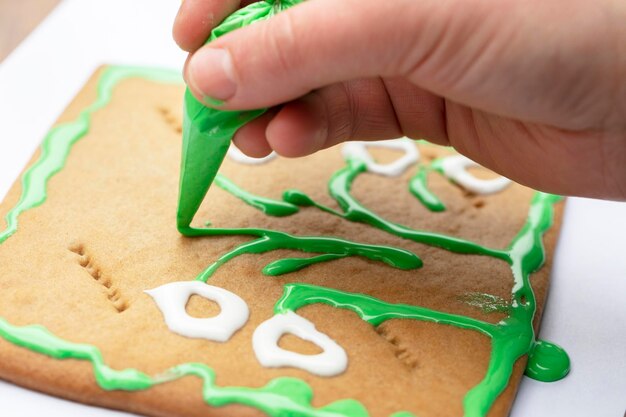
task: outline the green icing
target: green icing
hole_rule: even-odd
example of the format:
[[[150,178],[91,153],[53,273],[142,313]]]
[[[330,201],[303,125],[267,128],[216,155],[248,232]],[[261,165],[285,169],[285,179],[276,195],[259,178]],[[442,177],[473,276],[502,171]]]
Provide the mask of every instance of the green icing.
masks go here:
[[[272,262],[263,269],[263,274],[270,276],[277,276],[297,271],[313,264],[339,259],[346,257],[348,255],[342,254],[324,254],[308,258],[288,258]]]
[[[279,217],[288,216],[297,213],[299,210],[298,206],[289,203],[284,201],[270,199],[253,194],[241,188],[223,175],[218,173],[215,177],[214,183],[221,188],[230,193],[244,202],[268,215]]]
[[[374,213],[359,202],[351,193],[352,184],[358,176],[367,170],[366,164],[362,161],[354,159],[349,159],[345,167],[335,173],[329,183],[329,193],[337,201],[343,212],[341,213],[315,202],[303,192],[296,190],[290,190],[284,194],[288,202],[295,204],[303,202],[302,206],[314,206],[328,213],[356,222],[364,223],[405,239],[438,247],[457,253],[486,255],[509,262],[510,258],[506,251],[488,248],[466,240],[441,234],[414,229],[389,221]]]
[[[296,236],[283,232],[263,229],[247,228],[190,228],[184,232],[188,236],[212,236],[245,235],[256,237],[256,239],[243,243],[222,256],[199,275],[196,279],[205,282],[224,264],[234,258],[246,254],[258,254],[281,249],[288,249],[316,253],[323,253],[334,256],[318,256],[304,260],[287,259],[275,261],[266,267],[265,271],[271,275],[279,275],[301,269],[306,266],[315,263],[328,261],[347,256],[360,256],[371,260],[383,262],[391,266],[405,270],[418,268],[422,266],[422,260],[411,252],[403,249],[380,245],[372,245],[353,242],[340,238],[308,236]]]
[[[552,382],[557,381],[565,377],[570,372],[570,360],[568,354],[558,345],[542,340],[537,340],[534,344],[529,354],[528,363],[526,369],[526,375],[536,380],[547,382]]]
[[[419,201],[431,211],[436,212],[440,212],[445,211],[446,208],[442,201],[428,188],[428,175],[430,170],[426,167],[420,166],[416,175],[409,181],[409,190]]]
[[[189,91],[186,91],[184,101],[183,124],[183,142],[180,181],[180,188],[177,217],[177,223],[179,231],[184,234],[194,217],[211,185],[228,150],[232,138],[237,130],[246,123],[258,116],[263,112],[226,112],[208,108],[194,98]]]
[[[294,311],[307,305],[320,303],[352,311],[365,321],[376,327],[389,319],[412,319],[442,324],[447,324],[478,331],[489,336],[496,325],[491,324],[463,316],[439,312],[423,307],[404,304],[394,304],[385,302],[374,297],[358,293],[350,293],[338,290],[307,284],[286,284],[283,296],[275,306],[275,314],[281,314],[290,310]]]
[[[196,376],[203,380],[203,396],[207,404],[217,407],[232,404],[243,404],[260,410],[271,416],[284,417],[369,417],[368,411],[356,400],[341,400],[319,408],[314,408],[311,404],[313,392],[310,386],[300,379],[292,378],[278,378],[271,381],[265,386],[260,388],[236,387],[219,387],[215,385],[215,372],[204,364],[192,363],[178,366],[169,371],[172,378],[176,378],[189,375]]]
[[[55,336],[43,327],[37,325],[20,327],[12,325],[0,318],[0,336],[14,344],[56,359],[73,359],[91,362],[97,382],[102,389],[109,390],[122,390],[131,391],[146,390],[153,386],[165,383],[187,376],[198,376],[203,382],[203,398],[207,404],[217,407],[233,404],[241,404],[256,408],[273,417],[370,417],[363,405],[354,400],[342,400],[317,409],[311,405],[313,394],[311,387],[303,381],[295,378],[276,378],[262,388],[234,387],[220,387],[215,384],[215,372],[204,364],[192,363],[183,364],[170,369],[164,373],[153,378],[135,369],[114,370],[105,364],[100,351],[95,346],[68,342]]]
[[[149,389],[153,384],[152,380],[145,374],[133,369],[127,369],[120,371],[113,370],[105,364],[100,352],[95,346],[68,342],[55,336],[42,326],[35,325],[20,327],[12,325],[0,317],[0,336],[14,344],[57,359],[75,359],[88,361],[92,363],[95,376],[98,384],[105,390],[127,390],[131,391]]]

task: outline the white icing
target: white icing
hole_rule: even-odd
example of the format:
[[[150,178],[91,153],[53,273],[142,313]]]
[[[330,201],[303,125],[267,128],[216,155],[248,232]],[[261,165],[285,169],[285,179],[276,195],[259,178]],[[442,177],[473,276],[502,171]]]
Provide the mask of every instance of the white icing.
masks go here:
[[[229,158],[236,162],[249,165],[258,165],[266,163],[276,158],[277,154],[273,152],[265,157],[261,158],[254,158],[249,156],[245,154],[232,143],[227,154]]]
[[[501,176],[493,179],[481,179],[476,177],[466,170],[470,167],[480,167],[479,164],[462,155],[454,155],[444,158],[441,162],[441,166],[444,173],[447,177],[467,190],[475,193],[484,195],[497,193],[503,190],[511,184],[511,180]]]
[[[361,160],[366,163],[369,172],[385,176],[398,176],[405,172],[407,168],[414,164],[418,161],[420,156],[418,148],[413,140],[406,138],[378,141],[363,141],[347,142],[343,144],[342,153],[346,159],[355,158]],[[381,164],[375,161],[373,157],[367,149],[369,147],[375,147],[403,151],[404,155],[392,162],[387,164]]]
[[[225,342],[248,321],[249,311],[246,302],[237,295],[227,290],[197,281],[186,281],[166,284],[154,289],[145,291],[153,298],[164,317],[166,325],[173,332],[191,338],[202,338],[218,342]],[[186,311],[186,305],[189,299],[194,294],[216,302],[221,310],[217,316],[208,318],[199,318],[191,317]]]
[[[253,335],[253,347],[257,358],[263,367],[296,367],[317,375],[327,377],[333,376],[343,373],[347,367],[348,359],[345,350],[329,337],[316,329],[314,324],[290,310],[289,311],[285,314],[278,314],[258,326]],[[314,355],[306,355],[286,350],[278,346],[278,342],[283,335],[289,333],[315,344],[324,351]]]

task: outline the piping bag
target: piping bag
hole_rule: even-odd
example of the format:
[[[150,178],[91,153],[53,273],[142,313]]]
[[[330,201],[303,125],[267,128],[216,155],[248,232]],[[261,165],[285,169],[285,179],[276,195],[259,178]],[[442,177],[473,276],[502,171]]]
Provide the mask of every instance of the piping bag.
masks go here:
[[[182,235],[192,235],[193,229],[190,225],[209,189],[225,157],[234,135],[239,128],[263,114],[268,109],[262,109],[247,111],[224,111],[207,107],[195,98],[187,88],[184,96],[183,119],[183,139],[177,217],[177,228]],[[211,32],[208,43],[227,33],[255,22],[268,19],[280,12],[303,1],[304,0],[267,0],[254,3],[233,13]]]

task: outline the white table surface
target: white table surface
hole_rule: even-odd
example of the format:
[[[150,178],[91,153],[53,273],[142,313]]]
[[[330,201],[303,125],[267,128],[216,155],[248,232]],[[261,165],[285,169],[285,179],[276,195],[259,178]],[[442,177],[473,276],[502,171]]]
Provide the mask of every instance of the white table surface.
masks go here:
[[[567,416],[622,417],[626,408],[626,204],[582,199],[569,199],[554,268],[551,291],[540,337],[564,346],[572,359],[572,373],[562,381],[546,384],[524,378],[511,417],[563,417]],[[171,25],[179,3],[175,0],[65,0],[0,67],[0,200],[17,177],[51,125],[97,66],[106,63],[147,65],[180,68],[185,57],[171,39]],[[78,415],[88,417],[130,416],[128,414],[84,406],[26,390],[0,381],[0,415],[14,417]]]

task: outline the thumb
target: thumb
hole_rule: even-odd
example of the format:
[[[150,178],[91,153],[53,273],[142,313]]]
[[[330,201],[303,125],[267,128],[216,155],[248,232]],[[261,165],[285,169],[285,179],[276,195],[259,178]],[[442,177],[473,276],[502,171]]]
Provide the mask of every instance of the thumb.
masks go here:
[[[248,109],[273,106],[299,97],[315,89],[341,81],[376,76],[393,76],[406,74],[435,47],[438,36],[446,25],[448,12],[459,1],[399,0],[390,1],[370,0],[310,0],[281,13],[267,21],[259,22],[226,35],[200,49],[190,57],[184,75],[194,95],[209,105],[221,100],[220,109]]]

